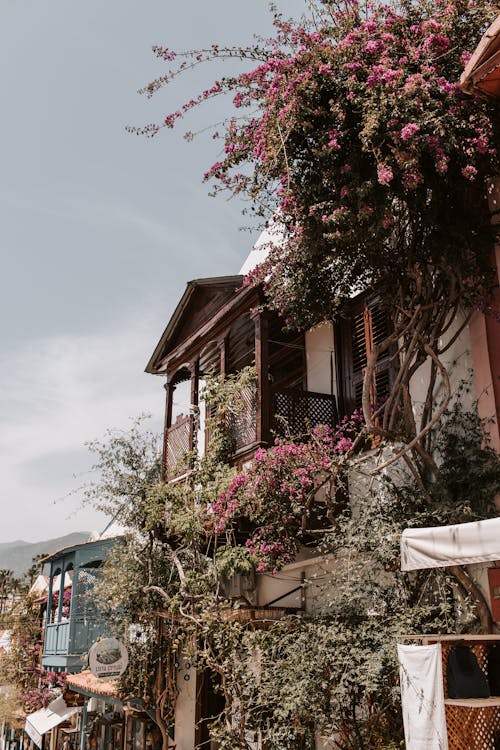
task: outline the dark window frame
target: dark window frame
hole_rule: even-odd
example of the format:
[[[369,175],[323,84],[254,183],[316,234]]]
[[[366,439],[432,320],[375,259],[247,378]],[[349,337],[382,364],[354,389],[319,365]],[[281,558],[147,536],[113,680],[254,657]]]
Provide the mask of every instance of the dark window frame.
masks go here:
[[[384,339],[390,332],[391,324],[387,314],[381,306],[379,296],[372,293],[362,293],[352,300],[344,317],[336,322],[335,332],[338,342],[336,362],[340,412],[342,416],[351,415],[354,410],[362,407],[362,389],[367,358],[371,349],[372,344]],[[396,376],[396,368],[394,364],[394,347],[389,347],[379,358],[375,372],[372,399],[377,403],[388,395]]]

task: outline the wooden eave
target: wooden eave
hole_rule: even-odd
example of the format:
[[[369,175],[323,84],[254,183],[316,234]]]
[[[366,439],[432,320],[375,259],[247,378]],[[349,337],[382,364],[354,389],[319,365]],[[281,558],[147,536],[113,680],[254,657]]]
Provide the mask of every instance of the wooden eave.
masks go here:
[[[242,286],[243,276],[239,275],[233,276],[214,277],[192,280],[187,283],[186,288],[167,325],[149,361],[146,366],[145,371],[150,374],[163,374],[163,367],[160,365],[166,356],[172,349],[172,343],[174,342],[176,333],[183,319],[184,314],[188,307],[196,291],[201,288],[225,289],[229,290],[232,288],[236,291]]]
[[[222,339],[234,321],[244,312],[262,302],[259,287],[240,287],[235,292],[234,296],[226,303],[206,322],[185,339],[169,349],[168,344],[173,339],[174,331],[171,320],[145,371],[154,374],[165,375],[173,372],[186,362],[190,362],[200,351],[204,344],[212,340]],[[233,279],[243,279],[239,277],[223,277]],[[180,302],[176,311],[181,307]]]
[[[479,43],[460,79],[460,85],[463,91],[470,94],[476,93],[496,99],[500,99],[500,16],[498,16],[485,33]]]
[[[83,548],[89,548],[94,545],[97,549],[100,546],[109,546],[106,542],[115,542],[118,537],[109,537],[105,539],[97,539],[84,541],[76,544],[61,548],[53,552],[38,560],[37,563],[41,563],[52,562],[67,555],[78,551]]]
[[[94,541],[84,541],[76,544],[61,548],[53,552],[38,560],[37,563],[43,564],[41,563],[51,562],[63,557],[78,550],[82,547],[88,545],[94,544]]]

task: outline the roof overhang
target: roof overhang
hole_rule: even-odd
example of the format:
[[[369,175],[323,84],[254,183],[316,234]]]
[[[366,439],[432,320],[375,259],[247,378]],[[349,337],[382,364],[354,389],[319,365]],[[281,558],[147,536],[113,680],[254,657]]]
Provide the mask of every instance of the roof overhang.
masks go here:
[[[463,91],[470,94],[477,93],[491,98],[500,99],[500,16],[498,16],[485,33],[479,43],[460,79],[460,85]]]
[[[88,548],[92,546],[98,547],[103,546],[105,547],[110,546],[123,535],[119,534],[115,536],[103,538],[92,539],[73,545],[68,546],[55,551],[52,553],[42,558],[37,562],[41,563],[52,562],[69,554],[77,551],[83,548]]]
[[[196,279],[188,282],[185,290],[170,319],[149,361],[146,366],[145,371],[150,374],[160,374],[159,369],[160,364],[165,355],[169,350],[171,343],[184,312],[187,308],[196,290],[202,287],[215,287],[222,286],[229,287],[234,286],[235,291],[241,287],[243,282],[243,275],[239,275]]]
[[[75,692],[82,694],[89,697],[96,697],[102,699],[106,699],[107,702],[119,702],[120,696],[117,685],[117,680],[106,680],[97,678],[90,670],[86,670],[78,674],[67,674],[66,681],[68,688]]]

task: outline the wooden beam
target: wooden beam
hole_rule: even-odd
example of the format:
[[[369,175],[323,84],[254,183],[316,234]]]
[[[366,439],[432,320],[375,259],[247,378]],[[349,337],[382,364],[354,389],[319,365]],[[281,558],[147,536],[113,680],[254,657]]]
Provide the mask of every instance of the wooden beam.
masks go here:
[[[162,465],[162,469],[161,473],[163,482],[167,477],[167,467],[168,445],[168,430],[171,425],[173,393],[173,387],[170,381],[168,379],[164,385],[166,393],[164,428],[163,442]]]
[[[220,353],[220,364],[219,369],[221,377],[225,377],[227,373],[228,346],[228,336],[226,335],[221,341],[219,345]]]

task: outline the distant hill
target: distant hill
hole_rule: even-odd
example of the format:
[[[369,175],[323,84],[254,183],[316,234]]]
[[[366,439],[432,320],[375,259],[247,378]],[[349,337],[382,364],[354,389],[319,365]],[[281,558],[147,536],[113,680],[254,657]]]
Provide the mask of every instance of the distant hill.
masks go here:
[[[81,543],[87,541],[91,532],[75,532],[64,536],[34,543],[29,543],[21,540],[5,543],[0,543],[0,569],[11,569],[17,577],[23,576],[32,564],[32,559],[36,556],[43,553],[49,554],[59,549]]]

